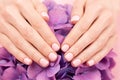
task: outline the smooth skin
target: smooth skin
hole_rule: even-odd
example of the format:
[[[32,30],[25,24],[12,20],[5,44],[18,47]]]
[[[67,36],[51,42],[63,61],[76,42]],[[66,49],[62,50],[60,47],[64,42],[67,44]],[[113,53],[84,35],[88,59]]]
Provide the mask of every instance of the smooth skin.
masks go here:
[[[73,7],[71,17],[71,22],[75,25],[68,35],[67,36],[63,42],[62,45],[61,49],[65,52],[64,56],[67,61],[71,62],[71,63],[74,67],[78,67],[79,66],[83,63],[85,63],[89,66],[91,66],[97,63],[107,55],[110,50],[111,50],[116,39],[115,28],[116,27],[115,18],[119,9],[115,8],[115,7],[117,4],[117,0],[75,0],[75,2],[73,5]]]
[[[34,61],[43,67],[47,67],[48,66],[50,61],[54,61],[57,59],[57,55],[56,50],[57,52],[60,48],[60,45],[57,39],[54,34],[49,27],[46,22],[47,21],[49,20],[49,16],[48,16],[46,7],[38,0],[0,0],[0,44],[4,47],[14,56],[20,61],[28,65],[29,65]]]

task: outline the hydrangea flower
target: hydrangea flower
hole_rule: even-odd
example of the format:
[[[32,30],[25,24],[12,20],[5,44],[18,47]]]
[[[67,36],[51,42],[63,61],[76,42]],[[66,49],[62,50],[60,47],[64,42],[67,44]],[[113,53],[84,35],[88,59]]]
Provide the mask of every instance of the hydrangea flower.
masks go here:
[[[72,67],[70,63],[65,60],[63,56],[64,53],[61,51],[59,51],[57,52],[59,56],[57,60],[53,63],[49,63],[51,64],[46,68],[43,68],[41,67],[37,64],[33,62],[30,66],[23,64],[18,61],[11,55],[10,54],[5,48],[0,48],[0,80],[112,80],[112,75],[110,70],[114,67],[115,63],[113,59],[113,55],[116,54],[111,50],[108,55],[97,64],[93,66],[90,67],[83,64],[76,68]],[[50,17],[50,19],[48,23],[51,29],[55,34],[61,44],[65,37],[67,35],[74,25],[71,24],[70,21],[71,6],[69,5],[59,5],[55,3],[50,0],[47,1],[43,3],[48,7],[48,13]]]

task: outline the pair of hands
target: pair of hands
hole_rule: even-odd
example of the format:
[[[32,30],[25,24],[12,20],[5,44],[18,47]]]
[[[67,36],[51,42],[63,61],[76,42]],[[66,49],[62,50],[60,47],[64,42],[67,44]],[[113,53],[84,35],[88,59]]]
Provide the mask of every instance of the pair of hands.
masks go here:
[[[106,2],[103,0],[98,1],[94,0],[75,0],[75,2],[73,6],[71,18],[71,22],[75,25],[68,35],[67,36],[61,45],[60,44],[56,38],[54,34],[50,29],[46,22],[47,21],[49,20],[49,16],[48,16],[46,7],[38,0],[1,0],[0,5],[0,44],[4,47],[13,55],[20,61],[28,65],[29,65],[34,61],[43,67],[47,67],[48,66],[50,61],[54,61],[57,59],[57,55],[56,51],[58,51],[61,47],[61,50],[65,52],[65,58],[67,61],[71,61],[71,64],[75,67],[76,67],[85,62],[90,66],[94,65],[95,64],[100,61],[103,57],[107,55],[107,54],[110,50],[111,49],[115,39],[115,24],[114,15],[116,12],[113,7],[111,7],[113,3],[112,0],[106,0]]]

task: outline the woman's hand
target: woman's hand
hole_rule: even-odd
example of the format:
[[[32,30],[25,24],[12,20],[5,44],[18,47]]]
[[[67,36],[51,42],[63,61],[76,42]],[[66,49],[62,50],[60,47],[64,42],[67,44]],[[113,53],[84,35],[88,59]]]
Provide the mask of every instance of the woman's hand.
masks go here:
[[[32,63],[32,59],[34,61],[43,67],[47,67],[49,65],[49,61],[54,61],[57,59],[57,55],[55,51],[59,50],[59,43],[56,38],[54,34],[49,27],[45,21],[45,20],[49,20],[46,7],[38,0],[0,0],[0,44],[4,47],[13,55],[20,61],[28,65]]]
[[[113,2],[114,4],[115,0],[80,0],[76,0],[74,4],[73,3],[73,7],[71,21],[75,25],[68,35],[65,39],[63,43],[62,44],[62,51],[66,52],[65,55],[65,59],[68,61],[73,61],[71,62],[74,67],[78,67],[81,64],[85,62],[87,63],[87,65],[91,66],[99,62],[102,58],[106,56],[111,49],[115,39],[115,15],[116,9],[115,11],[113,7],[118,4],[113,5]]]

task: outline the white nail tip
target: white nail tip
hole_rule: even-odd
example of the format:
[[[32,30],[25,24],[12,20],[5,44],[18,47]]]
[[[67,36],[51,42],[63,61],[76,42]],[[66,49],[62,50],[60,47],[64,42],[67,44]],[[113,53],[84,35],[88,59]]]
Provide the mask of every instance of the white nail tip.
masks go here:
[[[30,65],[32,61],[30,60],[32,59],[26,58],[25,57],[24,62],[29,65],[29,63]]]
[[[71,22],[78,21],[80,20],[80,17],[78,16],[74,16],[71,18]]]
[[[73,54],[72,53],[68,53],[65,57],[65,58],[67,61],[71,61],[73,58]]]
[[[41,59],[40,62],[41,66],[46,67],[48,66],[49,62],[45,59]]]
[[[49,18],[48,14],[46,12],[42,12],[41,14],[44,18],[45,17]]]
[[[95,64],[94,60],[91,60],[87,62],[89,66],[91,66]]]
[[[57,55],[55,53],[51,53],[49,54],[49,58],[51,61],[55,61],[57,59]]]
[[[66,52],[69,48],[69,45],[66,45],[66,44],[62,46],[62,51]]]
[[[52,48],[56,51],[57,51],[61,48],[55,43],[53,45],[52,43]]]

